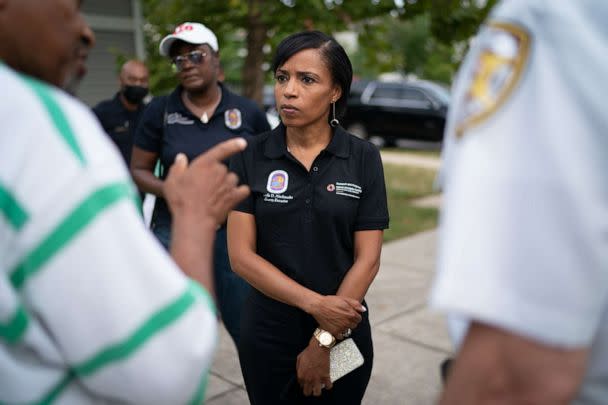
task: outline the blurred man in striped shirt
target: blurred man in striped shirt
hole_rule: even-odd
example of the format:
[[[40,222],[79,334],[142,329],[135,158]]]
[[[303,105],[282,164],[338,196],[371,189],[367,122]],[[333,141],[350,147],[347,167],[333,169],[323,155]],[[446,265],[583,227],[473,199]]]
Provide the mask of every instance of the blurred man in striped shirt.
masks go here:
[[[216,227],[223,222],[228,210],[248,193],[220,162],[246,146],[239,138],[220,145],[189,164],[184,157],[179,155],[166,181],[166,193],[174,218],[172,254],[175,263],[148,233],[137,209],[135,189],[118,155],[88,109],[55,86],[61,86],[72,70],[79,38],[86,26],[80,13],[78,0],[0,0],[0,120],[3,126],[0,135],[0,321],[0,403],[47,403],[70,404],[116,403],[174,404],[201,403],[216,342],[217,326],[213,296],[212,247]]]

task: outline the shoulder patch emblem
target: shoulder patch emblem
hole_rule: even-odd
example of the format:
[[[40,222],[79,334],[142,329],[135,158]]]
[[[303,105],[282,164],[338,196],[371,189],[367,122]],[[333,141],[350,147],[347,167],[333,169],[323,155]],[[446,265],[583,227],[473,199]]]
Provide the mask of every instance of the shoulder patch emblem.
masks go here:
[[[267,182],[267,191],[273,194],[279,194],[283,193],[287,190],[289,177],[287,172],[283,170],[275,170],[269,174]]]
[[[483,33],[478,37],[480,43],[476,59],[470,71],[465,72],[468,90],[466,90],[460,103],[460,110],[456,118],[456,137],[461,137],[466,129],[479,124],[491,116],[508,98],[520,78],[528,57],[530,40],[528,32],[522,27],[511,24],[492,22],[485,28]]]
[[[241,127],[242,123],[242,118],[241,113],[239,109],[234,108],[226,111],[225,112],[225,124],[227,128],[232,129],[237,129]]]

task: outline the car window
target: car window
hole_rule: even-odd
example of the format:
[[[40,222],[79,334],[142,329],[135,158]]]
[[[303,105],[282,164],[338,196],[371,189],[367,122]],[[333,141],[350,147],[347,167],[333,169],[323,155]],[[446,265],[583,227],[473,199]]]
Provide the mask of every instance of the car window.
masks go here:
[[[375,90],[371,97],[373,99],[387,99],[400,100],[402,97],[402,87],[384,86],[378,86]]]
[[[450,93],[449,88],[447,88],[443,85],[438,84],[429,82],[425,82],[424,88],[432,93],[432,95],[441,101],[443,104],[448,105],[450,102]]]
[[[402,98],[405,100],[426,101],[428,101],[428,99],[423,92],[420,91],[415,89],[404,89]]]

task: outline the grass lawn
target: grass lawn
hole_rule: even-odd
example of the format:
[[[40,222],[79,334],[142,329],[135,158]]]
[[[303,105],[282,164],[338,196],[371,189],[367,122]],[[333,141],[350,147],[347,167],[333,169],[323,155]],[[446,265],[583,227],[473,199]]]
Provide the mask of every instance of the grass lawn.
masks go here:
[[[420,149],[412,149],[393,147],[386,147],[381,150],[392,153],[401,153],[415,155],[423,157],[440,158],[441,150],[437,149],[428,150]]]
[[[433,194],[433,184],[436,174],[435,170],[388,164],[384,164],[385,177],[390,218],[390,228],[384,232],[384,242],[400,238],[433,228],[437,226],[438,210],[434,208],[428,208],[416,207],[411,205],[412,200]]]

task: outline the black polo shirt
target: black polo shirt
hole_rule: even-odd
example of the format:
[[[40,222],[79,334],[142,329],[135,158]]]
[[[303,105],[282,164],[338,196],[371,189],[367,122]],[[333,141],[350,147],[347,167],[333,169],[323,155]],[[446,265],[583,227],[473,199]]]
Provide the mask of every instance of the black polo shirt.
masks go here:
[[[315,160],[310,172],[287,151],[285,140],[285,127],[281,124],[276,129],[252,139],[244,152],[232,158],[230,167],[239,177],[242,183],[249,184],[252,194],[235,209],[254,215],[257,229],[257,253],[270,262],[295,281],[322,294],[335,294],[346,273],[354,263],[354,235],[356,231],[387,229],[389,221],[383,169],[378,149],[373,145],[349,134],[339,127],[335,130],[331,141]]]
[[[120,93],[118,93],[111,99],[102,101],[93,108],[94,113],[100,122],[104,130],[118,148],[127,166],[129,166],[130,162],[133,143],[136,129],[143,110],[143,104],[139,106],[137,110],[133,111],[126,109],[120,99]]]
[[[162,165],[164,169],[161,177],[164,179],[177,154],[184,153],[190,161],[219,143],[234,137],[248,137],[270,130],[269,124],[264,113],[253,101],[233,93],[220,83],[222,91],[222,98],[215,111],[207,123],[203,122],[186,108],[181,99],[182,87],[178,86],[172,93],[167,96],[155,98],[145,110],[135,137],[135,145],[146,151],[158,153]],[[156,224],[170,224],[170,214],[164,199],[159,198],[156,203],[153,217]]]

